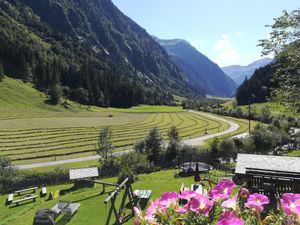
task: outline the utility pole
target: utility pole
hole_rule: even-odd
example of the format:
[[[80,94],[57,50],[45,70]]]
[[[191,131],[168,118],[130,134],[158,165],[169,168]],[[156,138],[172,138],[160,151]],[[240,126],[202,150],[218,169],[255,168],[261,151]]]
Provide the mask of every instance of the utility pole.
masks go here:
[[[249,126],[249,135],[251,131],[251,110],[250,101],[249,99],[248,106],[248,112]]]

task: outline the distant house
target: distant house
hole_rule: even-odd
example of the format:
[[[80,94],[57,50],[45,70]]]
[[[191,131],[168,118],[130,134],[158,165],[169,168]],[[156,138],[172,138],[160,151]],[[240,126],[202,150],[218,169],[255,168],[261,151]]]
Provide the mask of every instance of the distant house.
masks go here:
[[[300,157],[293,157],[279,156],[265,155],[243,154],[238,154],[235,172],[235,176],[237,180],[245,184],[253,192],[259,192],[271,195],[280,195],[286,192],[300,193]]]

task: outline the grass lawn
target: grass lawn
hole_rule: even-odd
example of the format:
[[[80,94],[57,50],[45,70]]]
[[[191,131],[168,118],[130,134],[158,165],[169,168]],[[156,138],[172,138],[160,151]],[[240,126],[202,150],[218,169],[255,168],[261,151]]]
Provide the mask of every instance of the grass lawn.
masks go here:
[[[274,102],[266,102],[264,103],[257,103],[251,104],[251,110],[252,112],[261,113],[261,112],[264,107],[269,107],[271,113],[276,116],[277,115],[283,114],[286,115],[299,117],[299,114],[296,114],[287,110],[285,106],[281,104]],[[236,100],[231,100],[229,101],[224,102],[226,103],[220,104],[225,108],[233,110],[234,108],[234,101]],[[237,106],[241,108],[243,112],[248,112],[248,105],[244,105],[246,106]]]
[[[81,205],[78,211],[69,222],[62,220],[56,224],[61,225],[81,225],[85,224],[90,225],[101,225],[105,224],[106,216],[110,205],[106,206],[104,202],[108,195],[107,194],[99,195],[101,191],[101,187],[97,186],[94,188],[87,188],[71,192],[54,200],[46,201],[46,198],[38,198],[36,202],[26,204],[16,207],[5,206],[4,203],[7,196],[0,196],[0,202],[3,202],[0,206],[0,225],[31,225],[35,214],[38,209],[48,208],[52,208],[60,199],[75,202],[79,202]],[[152,199],[155,199],[160,196],[163,192],[170,191],[174,191],[178,192],[182,181],[188,188],[193,182],[193,177],[183,178],[175,178],[174,174],[178,170],[166,170],[138,176],[138,181],[133,184],[133,189],[152,189]],[[219,177],[226,176],[225,172],[213,170],[205,175],[207,178],[209,175],[212,180],[217,181]],[[48,193],[51,191],[63,190],[71,188],[72,184],[48,187]],[[112,182],[116,182],[116,178],[112,178],[108,179],[104,179],[101,181]],[[121,201],[121,197],[118,197],[116,201],[119,205]],[[125,224],[133,224],[133,218]],[[205,188],[207,188],[209,184],[205,183]]]
[[[282,155],[287,156],[300,157],[300,149],[298,150],[296,150],[285,153]]]

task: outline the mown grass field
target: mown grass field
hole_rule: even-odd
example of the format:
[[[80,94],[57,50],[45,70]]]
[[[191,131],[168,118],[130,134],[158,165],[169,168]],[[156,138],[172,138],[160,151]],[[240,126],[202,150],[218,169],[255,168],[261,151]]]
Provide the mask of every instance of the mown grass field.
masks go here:
[[[7,120],[0,124],[0,155],[9,157],[17,164],[22,164],[45,161],[50,161],[69,158],[76,158],[94,154],[98,139],[99,131],[103,126],[108,126],[112,129],[113,137],[113,144],[115,151],[132,148],[137,141],[145,138],[151,128],[157,127],[162,134],[164,139],[167,140],[167,132],[171,126],[176,126],[179,130],[180,134],[183,139],[187,139],[204,135],[205,128],[211,133],[217,132],[228,128],[228,124],[203,116],[192,113],[184,112],[176,113],[126,114],[125,113],[119,114],[112,117],[77,117],[39,118],[32,118]]]
[[[83,106],[69,101],[65,104],[54,106],[46,104],[47,96],[34,89],[29,85],[17,80],[6,78],[0,84],[0,156],[5,156],[11,158],[15,164],[26,164],[82,157],[92,155],[94,155],[98,139],[99,132],[104,126],[108,126],[112,129],[114,150],[118,151],[132,148],[135,143],[140,140],[145,138],[151,128],[157,127],[163,136],[164,140],[167,140],[167,132],[171,126],[176,126],[179,130],[182,139],[187,139],[201,136],[205,134],[205,129],[210,134],[227,129],[229,125],[225,123],[205,116],[183,111],[181,107],[159,106],[139,106],[126,109],[104,108]]]
[[[87,188],[71,192],[54,200],[46,201],[47,198],[38,198],[36,202],[22,205],[18,207],[12,207],[3,205],[7,196],[0,196],[0,225],[32,225],[33,219],[35,214],[38,209],[51,208],[60,200],[65,200],[75,202],[79,202],[81,205],[78,211],[69,222],[61,218],[58,218],[57,225],[84,225],[82,224],[90,225],[101,225],[105,224],[106,218],[110,205],[106,206],[103,201],[108,197],[108,194],[99,195],[102,189],[101,185],[94,188]],[[174,191],[178,192],[182,181],[186,187],[190,187],[193,182],[193,177],[181,178],[175,178],[174,174],[177,170],[167,170],[148,174],[138,175],[138,181],[133,184],[133,189],[152,189],[152,194],[151,198],[154,199],[158,198],[163,193],[169,191]],[[226,176],[224,172],[213,170],[208,173],[204,176],[212,178],[215,182],[221,177]],[[53,191],[57,191],[68,189],[72,187],[72,184],[48,187],[48,192]],[[112,178],[101,180],[108,182],[116,182],[117,178]],[[120,204],[122,197],[118,197],[115,203]],[[129,225],[133,224],[133,218],[125,224]],[[204,183],[204,188],[208,187],[208,183]],[[107,190],[113,190],[113,188],[107,188]],[[111,224],[115,221],[113,220]]]

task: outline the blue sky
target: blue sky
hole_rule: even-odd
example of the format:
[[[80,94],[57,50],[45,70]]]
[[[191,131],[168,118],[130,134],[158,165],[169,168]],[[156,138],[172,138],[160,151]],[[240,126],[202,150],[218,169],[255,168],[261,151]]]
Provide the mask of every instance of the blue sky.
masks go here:
[[[201,52],[217,63],[221,66],[234,65],[232,64],[246,65],[260,58],[261,49],[257,46],[258,40],[267,37],[270,30],[264,26],[273,23],[273,18],[277,18],[281,15],[283,10],[290,11],[294,9],[300,8],[300,0],[112,0],[119,8],[122,11],[144,28],[151,34],[163,39],[181,38],[188,41]]]

